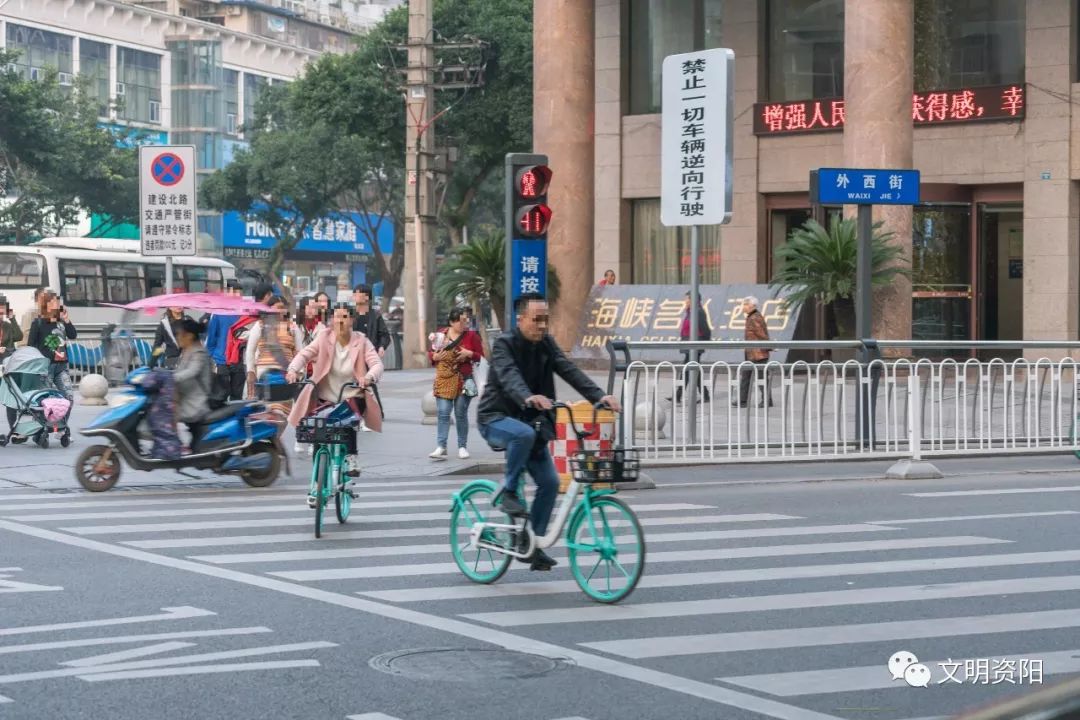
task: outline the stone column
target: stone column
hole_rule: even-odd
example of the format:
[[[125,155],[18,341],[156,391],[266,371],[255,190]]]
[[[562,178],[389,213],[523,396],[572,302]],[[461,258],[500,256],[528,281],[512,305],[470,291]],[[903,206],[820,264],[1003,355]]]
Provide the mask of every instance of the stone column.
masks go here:
[[[578,329],[584,301],[593,282],[594,143],[593,137],[594,89],[594,2],[579,0],[546,0],[534,3],[533,74],[534,87],[533,134],[534,151],[548,155],[553,177],[548,197],[554,215],[548,237],[548,264],[558,273],[561,284],[561,299],[553,311],[552,333],[563,348],[569,351]]]
[[[1023,338],[1073,340],[1078,334],[1078,242],[1080,235],[1077,183],[1070,179],[1070,132],[1074,114],[1070,103],[1061,99],[1071,95],[1070,33],[1072,17],[1070,0],[1045,0],[1027,5],[1025,55],[1026,87],[1024,133],[1025,158],[1023,204],[1023,240],[1024,244],[1023,283]],[[1055,357],[1060,355],[1048,350],[1031,350],[1028,357]]]
[[[845,67],[844,96],[845,101],[844,166],[858,168],[911,168],[913,160],[912,96],[913,92],[913,6],[910,0],[846,0],[844,24]],[[889,287],[875,292],[872,332],[878,338],[905,339],[911,336],[911,283],[900,277]],[[874,210],[875,220],[884,220],[884,230],[894,232],[893,242],[904,250],[904,256],[910,263],[912,240],[912,209],[905,206],[880,206]]]

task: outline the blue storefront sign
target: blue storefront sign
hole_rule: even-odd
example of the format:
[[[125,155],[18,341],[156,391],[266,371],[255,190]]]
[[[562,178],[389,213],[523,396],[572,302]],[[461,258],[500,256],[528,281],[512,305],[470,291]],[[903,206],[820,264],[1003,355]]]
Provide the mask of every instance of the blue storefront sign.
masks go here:
[[[818,172],[818,202],[822,204],[835,205],[846,205],[850,204],[867,205],[889,204],[894,205],[917,205],[920,201],[920,174],[918,170],[884,169],[820,168]]]
[[[379,216],[370,214],[365,218],[361,213],[348,213],[319,219],[306,230],[304,237],[285,256],[295,259],[323,259],[331,255],[343,260],[352,260],[344,256],[371,256],[373,252],[368,236],[358,228],[358,223],[369,222],[373,228],[379,221]],[[225,253],[237,257],[268,257],[276,242],[267,225],[254,217],[247,217],[237,212],[228,212],[222,216],[222,231],[223,247],[230,249],[247,249],[245,253]],[[393,252],[394,228],[391,220],[384,218],[378,227],[377,238],[381,251],[389,255]]]
[[[510,307],[522,295],[529,293],[539,293],[546,296],[547,278],[547,264],[546,241],[542,239],[528,239],[514,238],[511,243],[510,273],[511,283]],[[510,311],[511,322],[516,315]]]

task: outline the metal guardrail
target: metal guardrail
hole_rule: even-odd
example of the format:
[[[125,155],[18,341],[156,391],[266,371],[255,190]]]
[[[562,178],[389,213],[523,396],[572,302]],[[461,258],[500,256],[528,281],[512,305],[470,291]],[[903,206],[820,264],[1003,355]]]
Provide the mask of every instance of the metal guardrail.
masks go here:
[[[609,391],[615,391],[616,375],[622,374],[624,436],[648,459],[657,462],[732,462],[877,457],[909,457],[1011,452],[1044,452],[1074,450],[1078,447],[1075,425],[1080,389],[1080,359],[977,360],[875,359],[866,364],[852,359],[845,362],[647,362],[631,359],[635,349],[701,352],[750,348],[799,349],[853,349],[868,348],[957,349],[957,345],[931,341],[739,342],[641,342],[613,344]],[[1034,341],[1030,342],[963,343],[973,349],[1080,349],[1080,341]],[[745,406],[739,406],[741,387],[748,395]]]

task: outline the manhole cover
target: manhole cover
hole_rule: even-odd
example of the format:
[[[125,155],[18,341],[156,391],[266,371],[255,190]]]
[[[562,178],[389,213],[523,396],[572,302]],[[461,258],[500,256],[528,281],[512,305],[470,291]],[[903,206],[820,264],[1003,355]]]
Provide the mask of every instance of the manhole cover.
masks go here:
[[[537,655],[501,649],[437,648],[422,648],[389,652],[375,657],[368,663],[371,667],[385,673],[417,679],[459,682],[489,681],[493,679],[520,679],[537,677],[553,672],[561,666],[561,661]]]

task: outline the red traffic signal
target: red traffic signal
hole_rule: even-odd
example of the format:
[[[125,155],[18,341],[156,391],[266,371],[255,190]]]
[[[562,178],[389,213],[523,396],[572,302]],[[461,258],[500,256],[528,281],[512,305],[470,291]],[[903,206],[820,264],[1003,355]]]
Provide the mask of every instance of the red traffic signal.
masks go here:
[[[538,237],[546,234],[552,215],[552,210],[545,204],[534,204],[524,206],[518,209],[515,221],[517,226],[518,234],[523,237]]]
[[[515,189],[520,197],[528,199],[542,198],[547,192],[552,175],[550,168],[545,165],[532,165],[520,169],[517,173],[515,181]]]

